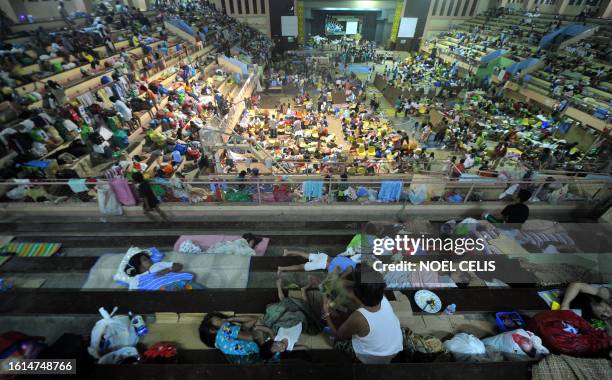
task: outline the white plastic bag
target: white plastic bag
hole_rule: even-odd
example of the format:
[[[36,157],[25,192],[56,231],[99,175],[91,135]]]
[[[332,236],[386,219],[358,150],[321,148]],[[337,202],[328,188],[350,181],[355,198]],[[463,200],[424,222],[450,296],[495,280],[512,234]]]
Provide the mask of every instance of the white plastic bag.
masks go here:
[[[410,189],[408,193],[408,197],[409,199],[412,204],[417,205],[421,204],[426,200],[427,196],[427,185],[423,184],[418,184],[420,185],[416,185]]]
[[[117,310],[116,306],[110,314],[102,307],[99,310],[102,317],[94,326],[91,333],[90,344],[88,351],[90,355],[97,359],[108,353],[124,347],[135,346],[138,342],[138,337],[127,315],[114,315]]]
[[[98,184],[97,187],[98,189],[97,194],[99,209],[100,213],[106,215],[123,215],[123,210],[121,205],[117,199],[114,193],[108,184]]]
[[[485,355],[486,351],[484,343],[479,339],[473,335],[465,333],[458,333],[452,338],[444,342],[443,344],[446,349],[453,354],[456,360],[461,361],[465,361],[470,360],[472,356]]]
[[[11,199],[12,200],[20,200],[24,198],[25,198],[26,194],[27,187],[25,186],[20,185],[10,190],[6,193],[7,197]]]
[[[543,346],[541,338],[529,331],[522,329],[516,329],[516,330],[505,332],[492,337],[483,339],[482,341],[487,347],[491,347],[492,349],[505,355],[523,356],[527,359],[527,354],[524,349],[526,348],[534,347],[532,352],[535,357],[549,354],[549,350]],[[525,347],[523,349],[517,342],[516,340],[526,342],[521,346]]]
[[[565,184],[567,185],[564,185],[560,188],[550,193],[547,200],[551,204],[556,204],[558,203],[567,197],[569,190],[569,185]]]
[[[180,245],[179,249],[179,253],[190,254],[198,254],[203,253],[201,247],[196,244],[191,240],[184,240]]]
[[[349,200],[354,201],[358,199],[357,193],[356,192],[354,188],[350,187],[349,186],[345,192],[345,193]]]
[[[517,191],[519,186],[518,184],[515,184],[508,187],[508,188],[499,195],[498,199],[503,199],[507,197],[511,198],[516,192]]]

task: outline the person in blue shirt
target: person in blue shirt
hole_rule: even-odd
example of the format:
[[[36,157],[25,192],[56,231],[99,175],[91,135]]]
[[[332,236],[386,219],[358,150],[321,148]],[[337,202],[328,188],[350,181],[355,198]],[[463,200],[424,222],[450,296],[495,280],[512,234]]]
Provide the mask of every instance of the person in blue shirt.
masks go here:
[[[172,165],[175,166],[180,164],[182,160],[182,157],[180,151],[176,150],[174,150],[171,155],[172,155]]]
[[[258,317],[249,316],[231,317],[218,312],[211,312],[206,315],[199,328],[200,338],[204,344],[210,347],[214,347],[220,350],[226,357],[230,363],[237,364],[253,364],[261,362],[260,351],[260,345],[264,343],[255,340],[253,332],[258,327],[254,327]]]

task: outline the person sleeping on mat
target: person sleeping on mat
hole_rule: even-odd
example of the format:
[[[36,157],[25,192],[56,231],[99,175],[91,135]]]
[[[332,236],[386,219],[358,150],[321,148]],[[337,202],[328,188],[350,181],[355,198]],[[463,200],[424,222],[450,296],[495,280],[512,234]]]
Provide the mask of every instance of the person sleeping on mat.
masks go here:
[[[296,265],[282,267],[278,267],[277,273],[296,271],[305,271],[326,270],[329,272],[337,272],[343,277],[347,277],[361,260],[361,255],[357,254],[350,257],[342,256],[331,257],[324,253],[309,253],[298,251],[285,250],[283,256],[294,256],[301,257],[309,261],[305,263]]]
[[[231,316],[218,312],[210,312],[204,318],[199,328],[200,340],[209,347],[214,347],[220,350],[226,357],[229,362],[235,364],[253,364],[265,362],[275,362],[279,360],[281,354],[285,352],[305,349],[306,347],[296,344],[303,330],[310,334],[315,334],[321,331],[323,326],[318,316],[313,313],[307,305],[307,297],[306,292],[311,288],[307,286],[302,288],[300,298],[285,297],[282,287],[282,280],[280,277],[277,281],[277,290],[279,298],[279,302],[267,306],[263,317],[249,315],[241,316]]]
[[[182,264],[165,261],[161,261],[154,263],[147,252],[140,252],[131,257],[125,269],[126,274],[130,277],[129,290],[168,291],[199,289],[204,289],[204,286],[194,281],[194,275],[190,273],[180,272],[183,268]]]

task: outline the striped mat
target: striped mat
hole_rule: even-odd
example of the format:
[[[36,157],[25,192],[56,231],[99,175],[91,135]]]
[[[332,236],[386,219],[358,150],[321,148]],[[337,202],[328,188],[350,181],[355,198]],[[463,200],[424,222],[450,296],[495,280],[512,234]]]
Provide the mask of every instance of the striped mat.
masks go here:
[[[39,243],[17,242],[11,242],[0,249],[0,254],[5,253],[15,253],[16,256],[23,257],[48,257],[53,255],[58,252],[62,245],[58,243]]]
[[[12,257],[13,256],[0,256],[0,266],[2,265]]]

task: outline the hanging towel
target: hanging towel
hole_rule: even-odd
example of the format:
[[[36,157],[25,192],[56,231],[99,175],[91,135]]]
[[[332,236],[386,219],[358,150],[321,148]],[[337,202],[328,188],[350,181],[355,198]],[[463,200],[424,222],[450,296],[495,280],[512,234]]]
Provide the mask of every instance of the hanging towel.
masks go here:
[[[383,181],[380,190],[378,194],[378,200],[382,202],[396,202],[400,199],[401,192],[403,185],[403,181]]]
[[[304,196],[310,198],[318,198],[322,197],[323,191],[324,182],[322,181],[305,181],[303,184],[303,188]]]
[[[68,184],[72,191],[75,193],[87,192],[88,190],[87,186],[85,184],[86,179],[69,179]]]
[[[122,205],[127,206],[134,206],[136,203],[134,196],[128,182],[125,178],[114,178],[110,181],[110,185],[117,199]]]

